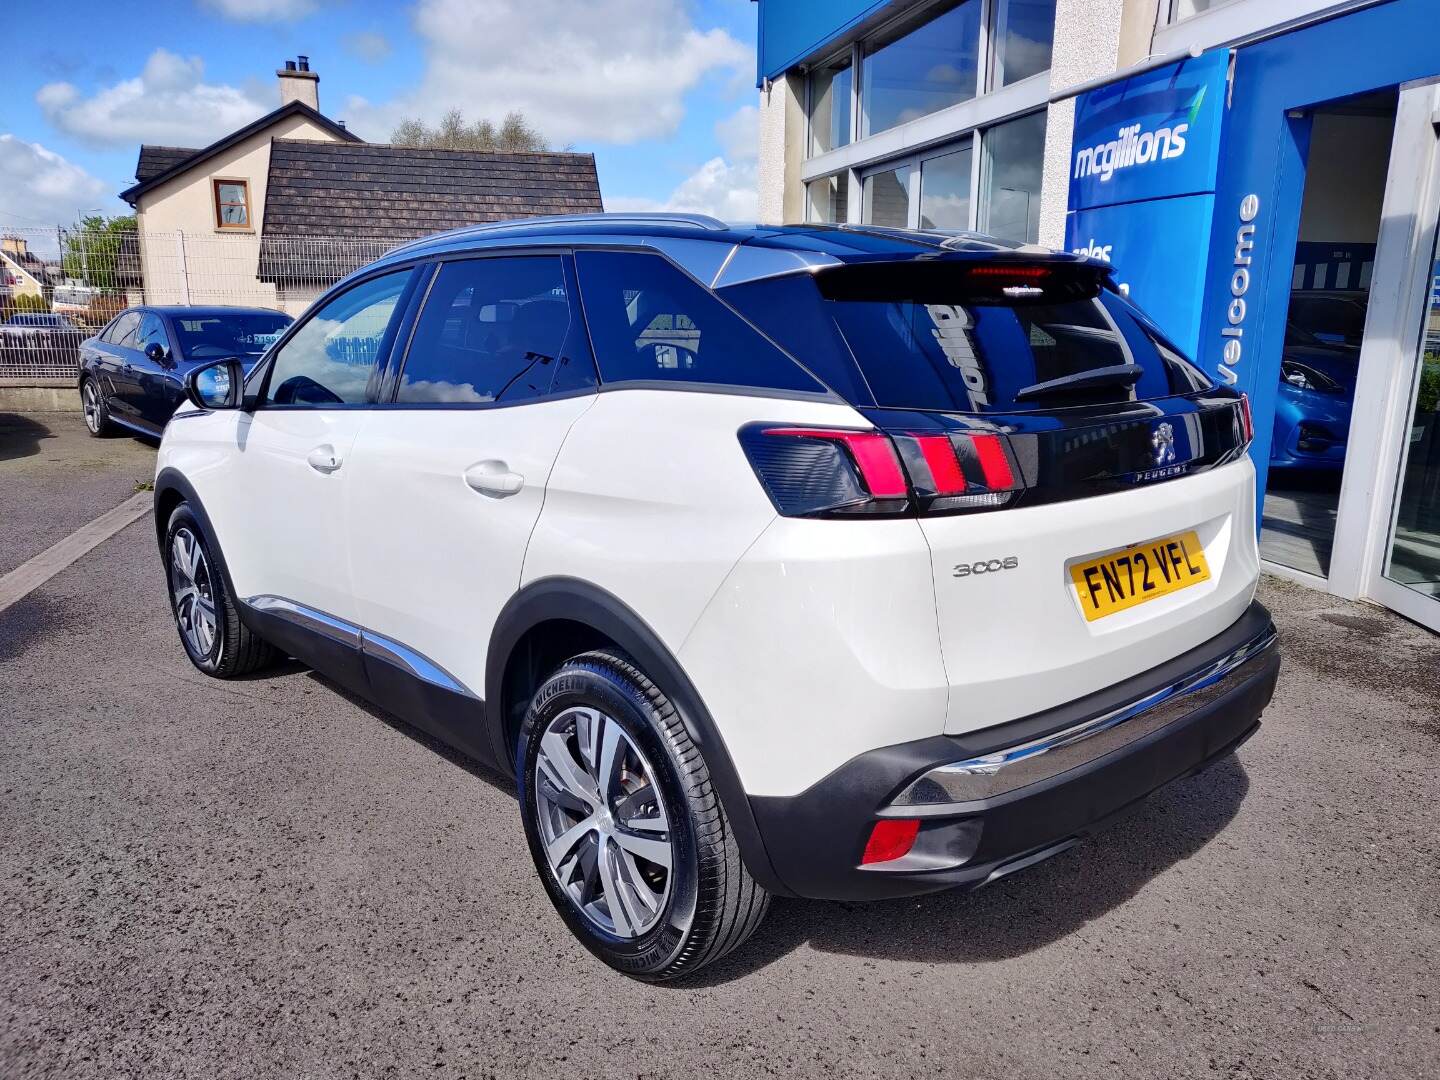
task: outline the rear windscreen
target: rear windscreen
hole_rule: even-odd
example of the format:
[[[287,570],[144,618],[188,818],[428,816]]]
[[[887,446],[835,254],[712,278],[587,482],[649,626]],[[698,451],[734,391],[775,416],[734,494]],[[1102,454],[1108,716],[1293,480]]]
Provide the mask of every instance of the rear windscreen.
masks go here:
[[[734,287],[745,312],[853,403],[886,408],[974,413],[1030,411],[1164,397],[1208,388],[1211,382],[1124,299],[1098,287],[1051,290],[1022,287],[1011,291],[1032,296],[1001,297],[996,289],[979,301],[961,281],[949,274],[918,286],[913,271],[888,287],[871,271],[864,288],[818,286],[810,277],[765,281],[771,296],[752,286]]]

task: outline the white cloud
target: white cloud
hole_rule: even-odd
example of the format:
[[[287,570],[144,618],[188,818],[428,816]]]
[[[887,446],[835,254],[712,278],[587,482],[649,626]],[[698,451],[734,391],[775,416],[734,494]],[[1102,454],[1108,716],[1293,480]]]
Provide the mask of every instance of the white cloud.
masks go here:
[[[28,142],[12,134],[0,134],[0,227],[15,226],[23,227],[72,222],[78,212],[107,207],[114,194],[104,182],[40,144]]]
[[[707,161],[680,183],[665,200],[620,196],[605,199],[606,209],[616,211],[656,211],[705,213],[732,222],[753,221],[758,217],[758,108],[746,105],[715,125],[715,135],[725,153]]]
[[[283,21],[293,21],[313,13],[318,6],[315,0],[202,0],[202,5],[229,19],[248,22]]]
[[[59,82],[42,85],[35,98],[48,121],[59,130],[92,145],[133,147],[137,142],[195,146],[203,146],[256,119],[279,103],[260,101],[256,91],[203,82],[204,64],[199,57],[185,58],[161,48],[151,53],[140,75],[103,88],[87,97],[72,83]]]
[[[747,104],[727,118],[720,121],[715,125],[715,134],[727,159],[739,161],[752,160],[758,157],[759,129],[759,115],[757,106]]]
[[[684,118],[683,96],[706,78],[749,69],[754,51],[722,29],[697,30],[682,0],[420,0],[414,19],[416,32],[424,43],[426,70],[415,90],[383,104],[352,97],[345,108],[352,127],[383,140],[400,120],[414,116],[432,123],[453,107],[470,117],[498,119],[516,109],[554,145],[587,142],[627,143],[672,135]]]
[[[364,31],[345,35],[342,39],[342,46],[351,54],[368,63],[378,63],[386,59],[392,51],[392,45],[385,36],[377,32]]]

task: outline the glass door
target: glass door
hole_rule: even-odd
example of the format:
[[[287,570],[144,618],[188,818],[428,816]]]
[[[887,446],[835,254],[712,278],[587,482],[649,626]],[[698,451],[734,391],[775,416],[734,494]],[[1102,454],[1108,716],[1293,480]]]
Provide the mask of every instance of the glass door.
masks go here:
[[[1409,422],[1403,429],[1405,435],[1393,523],[1383,570],[1385,579],[1432,601],[1434,606],[1421,605],[1407,613],[1440,630],[1440,247],[1432,247],[1428,296],[1419,337],[1419,356],[1410,402]]]

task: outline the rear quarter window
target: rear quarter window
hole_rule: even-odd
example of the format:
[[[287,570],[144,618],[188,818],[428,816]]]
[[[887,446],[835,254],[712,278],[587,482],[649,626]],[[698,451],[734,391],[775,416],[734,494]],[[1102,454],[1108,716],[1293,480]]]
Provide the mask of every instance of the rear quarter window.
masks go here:
[[[632,252],[580,251],[575,256],[586,318],[603,383],[670,382],[824,394],[827,388],[708,290],[659,256]]]

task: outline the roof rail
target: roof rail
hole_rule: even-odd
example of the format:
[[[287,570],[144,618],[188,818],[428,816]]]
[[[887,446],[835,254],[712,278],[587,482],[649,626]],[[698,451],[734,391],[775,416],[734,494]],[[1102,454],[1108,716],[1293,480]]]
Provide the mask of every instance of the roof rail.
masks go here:
[[[414,240],[392,250],[391,254],[409,250],[443,238],[456,238],[514,229],[522,229],[538,226],[562,226],[586,223],[600,223],[620,225],[653,225],[670,224],[687,225],[711,231],[722,231],[730,228],[724,222],[711,216],[694,213],[638,212],[599,212],[584,214],[538,216],[464,226]]]

